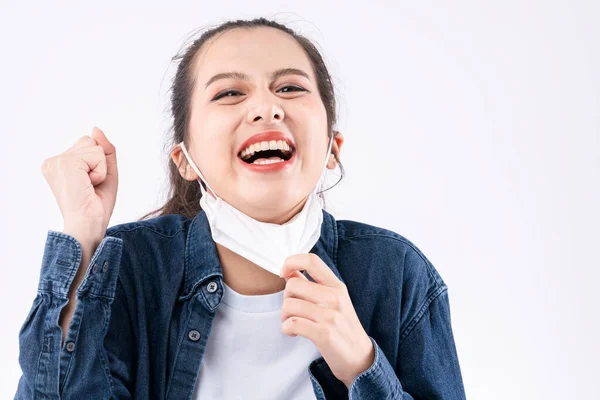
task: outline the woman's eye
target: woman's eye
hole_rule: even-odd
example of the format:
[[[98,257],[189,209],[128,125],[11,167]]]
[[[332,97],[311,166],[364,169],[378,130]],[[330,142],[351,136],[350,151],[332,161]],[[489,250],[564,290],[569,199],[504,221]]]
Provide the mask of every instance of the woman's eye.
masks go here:
[[[292,91],[306,91],[306,89],[296,86],[289,85],[287,85],[289,86],[284,86],[284,87],[280,89],[280,91],[284,89],[289,88],[296,89]]]
[[[213,101],[218,100],[223,97],[236,97],[234,96],[228,96],[231,94],[240,93],[240,92],[232,90],[228,90],[230,91],[226,91],[219,94],[213,98]]]
[[[241,92],[233,90],[229,90],[219,94],[213,98],[213,101],[219,100],[223,97],[238,97],[234,95],[237,94],[242,94]],[[283,91],[285,89],[294,89],[292,91],[308,91],[302,87],[289,85],[281,88],[279,91]],[[287,93],[290,92],[290,91],[286,91],[283,93]]]

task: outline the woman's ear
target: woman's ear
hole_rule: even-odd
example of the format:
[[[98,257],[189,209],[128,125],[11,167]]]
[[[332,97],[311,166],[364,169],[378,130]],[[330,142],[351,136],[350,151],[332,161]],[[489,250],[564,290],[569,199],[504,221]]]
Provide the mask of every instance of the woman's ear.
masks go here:
[[[180,174],[184,179],[190,181],[195,180],[199,177],[188,162],[180,146],[181,145],[176,145],[171,152],[171,157],[172,161],[176,166]]]
[[[331,154],[329,155],[329,159],[327,163],[327,169],[335,169],[337,162],[336,157],[340,160],[340,154],[342,146],[344,142],[344,138],[340,131],[333,131],[334,139],[332,145]],[[334,156],[335,153],[335,158]]]

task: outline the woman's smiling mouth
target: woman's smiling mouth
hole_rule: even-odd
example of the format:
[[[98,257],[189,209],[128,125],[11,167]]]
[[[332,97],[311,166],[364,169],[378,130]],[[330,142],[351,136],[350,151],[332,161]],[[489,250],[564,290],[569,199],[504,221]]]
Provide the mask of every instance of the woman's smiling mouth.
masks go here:
[[[280,171],[289,168],[295,160],[296,156],[296,151],[291,149],[291,153],[286,155],[282,154],[278,155],[272,155],[275,150],[268,150],[270,151],[258,152],[264,154],[260,155],[256,154],[252,157],[247,158],[255,161],[251,162],[245,161],[240,157],[237,158],[243,166],[254,172],[271,172]]]
[[[292,139],[280,131],[274,130],[258,133],[247,139],[242,145],[237,155],[238,159],[249,169],[256,172],[262,172],[279,171],[288,167],[292,164],[295,159],[296,150],[294,145]]]

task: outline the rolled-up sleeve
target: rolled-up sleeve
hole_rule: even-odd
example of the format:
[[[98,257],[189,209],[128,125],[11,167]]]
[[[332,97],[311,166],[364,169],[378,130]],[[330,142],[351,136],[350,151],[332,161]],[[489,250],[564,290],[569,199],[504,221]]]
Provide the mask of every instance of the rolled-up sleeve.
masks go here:
[[[76,304],[64,343],[61,348],[62,332],[59,322],[61,311],[68,302],[69,289],[80,266],[82,258],[81,244],[73,237],[64,233],[49,230],[45,244],[37,293],[30,310],[19,332],[19,362],[22,372],[14,399],[49,398],[109,398],[113,390],[108,355],[104,347],[104,341],[111,319],[118,281],[122,250],[122,239],[106,235],[95,251],[81,283],[76,292]],[[124,318],[118,313],[113,317]],[[113,320],[115,326],[122,323]]]

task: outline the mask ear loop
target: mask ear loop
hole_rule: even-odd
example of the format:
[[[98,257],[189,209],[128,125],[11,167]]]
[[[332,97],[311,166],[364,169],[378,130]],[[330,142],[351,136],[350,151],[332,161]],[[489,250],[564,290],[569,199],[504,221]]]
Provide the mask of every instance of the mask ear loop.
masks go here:
[[[325,162],[322,168],[322,173],[317,186],[318,187],[325,183],[325,179],[327,171],[326,167],[329,160],[329,155],[332,154],[331,152],[334,136],[332,131],[332,134],[329,143],[326,155]],[[329,189],[328,187],[327,189],[316,192],[316,194],[320,194]]]
[[[189,155],[189,154],[186,149],[184,142],[183,141],[179,143],[180,148],[181,148],[185,155],[187,160],[194,170],[199,176],[202,179],[197,179],[199,183],[201,188],[201,193],[203,188],[204,192],[202,195],[206,195],[207,191],[202,185],[203,182],[210,190],[216,199],[220,199],[216,194],[214,190],[208,184],[205,178],[201,173]]]

